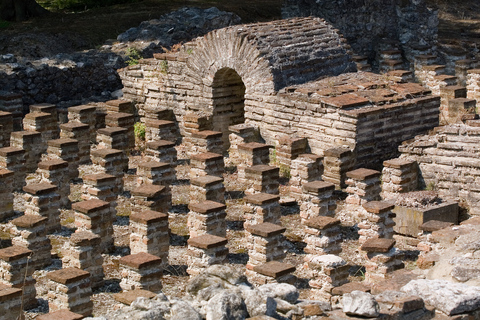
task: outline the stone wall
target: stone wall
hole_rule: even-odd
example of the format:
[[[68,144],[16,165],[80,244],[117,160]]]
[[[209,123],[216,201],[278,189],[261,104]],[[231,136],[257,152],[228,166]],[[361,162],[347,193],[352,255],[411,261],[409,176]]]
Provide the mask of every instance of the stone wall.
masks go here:
[[[478,147],[480,140],[480,122],[476,120],[470,120],[465,124],[455,124],[436,128],[434,134],[417,137],[413,140],[407,141],[400,146],[401,158],[417,161],[420,173],[419,179],[420,187],[437,190],[443,199],[459,201],[469,208],[470,215],[480,215],[479,207],[480,195],[478,187],[480,171],[480,153]]]
[[[343,35],[356,53],[367,56],[371,64],[379,51],[393,48],[402,50],[404,55],[412,61],[413,56],[425,48],[435,52],[437,39],[438,22],[437,9],[429,8],[424,0],[419,1],[407,0],[403,1],[387,0],[355,0],[351,1],[341,0],[286,0],[282,12],[284,18],[296,17],[315,16],[323,18],[340,30]]]

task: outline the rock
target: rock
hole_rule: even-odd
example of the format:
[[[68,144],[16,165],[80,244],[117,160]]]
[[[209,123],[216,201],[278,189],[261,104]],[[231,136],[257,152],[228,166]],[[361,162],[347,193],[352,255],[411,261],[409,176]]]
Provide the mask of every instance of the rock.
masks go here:
[[[290,303],[295,303],[299,297],[299,293],[296,287],[292,285],[284,283],[273,283],[271,284],[266,284],[259,287],[258,286],[258,290],[267,296],[274,298],[278,298],[286,301]]]
[[[206,307],[206,320],[243,320],[247,318],[248,314],[247,308],[243,300],[240,295],[230,291],[225,290],[212,298],[208,303]]]
[[[444,280],[432,280],[420,279],[411,281],[408,284],[401,288],[401,291],[421,297],[426,303],[432,306],[450,316],[458,314],[471,312],[480,308],[480,287],[468,286],[468,285],[449,282]]]
[[[216,295],[222,291],[226,289],[224,287],[221,283],[217,283],[215,284],[210,286],[206,288],[204,288],[198,291],[196,298],[199,301],[209,301],[212,297]]]
[[[359,291],[353,291],[350,293],[344,294],[342,300],[343,307],[343,311],[348,315],[368,317],[375,317],[379,316],[379,308],[378,304],[374,298],[370,293]]]
[[[230,266],[224,265],[214,265],[207,268],[204,272],[204,274],[217,277],[228,282],[233,285],[236,285],[242,283],[246,283],[247,281],[246,277],[243,271],[241,271]]]
[[[196,297],[199,292],[204,289],[213,286],[220,286],[224,288],[226,284],[229,285],[229,283],[225,281],[220,278],[203,273],[202,273],[193,278],[187,285],[186,289],[189,294],[194,297]]]
[[[253,317],[263,315],[273,316],[275,314],[277,306],[277,302],[271,297],[266,296],[265,294],[256,289],[255,290],[251,290],[243,292],[243,297],[250,317]]]
[[[172,300],[172,306],[170,312],[170,320],[202,320],[202,316],[188,303],[186,301],[180,300]]]

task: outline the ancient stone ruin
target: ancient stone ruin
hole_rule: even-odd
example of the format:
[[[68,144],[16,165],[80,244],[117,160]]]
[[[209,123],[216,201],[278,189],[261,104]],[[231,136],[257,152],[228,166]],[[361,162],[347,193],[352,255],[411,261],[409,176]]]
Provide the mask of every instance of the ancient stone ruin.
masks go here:
[[[475,319],[480,317],[480,273],[477,254],[480,235],[478,219],[479,121],[476,114],[480,77],[475,61],[458,60],[452,73],[432,55],[417,55],[410,69],[400,70],[394,52],[378,51],[381,73],[364,72],[366,61],[359,58],[337,29],[321,18],[310,17],[225,27],[181,45],[178,51],[158,54],[118,71],[124,87],[122,98],[73,106],[60,113],[55,104],[32,104],[24,116],[21,94],[10,92],[0,94],[0,191],[3,200],[0,210],[1,227],[0,276],[0,319],[80,319],[93,316],[97,319],[323,319]]]

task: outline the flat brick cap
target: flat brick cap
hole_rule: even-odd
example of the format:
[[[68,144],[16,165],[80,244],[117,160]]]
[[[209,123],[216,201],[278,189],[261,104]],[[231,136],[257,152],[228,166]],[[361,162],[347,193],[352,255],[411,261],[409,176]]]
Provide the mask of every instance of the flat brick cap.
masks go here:
[[[83,315],[72,312],[66,309],[63,309],[43,315],[41,315],[35,318],[37,320],[80,320],[85,318]]]
[[[102,158],[114,157],[119,156],[123,154],[123,150],[113,149],[105,148],[107,149],[99,149],[91,151],[91,156],[94,156]]]
[[[245,172],[247,173],[256,174],[261,174],[266,172],[277,173],[279,172],[279,168],[277,167],[266,165],[256,165],[254,166],[253,166],[245,168]]]
[[[8,262],[20,259],[30,255],[32,251],[23,247],[19,246],[12,246],[2,249],[0,249],[0,259]]]
[[[136,212],[131,214],[130,217],[130,221],[131,221],[144,224],[149,224],[158,222],[166,220],[168,220],[168,215],[164,213],[161,213],[156,211],[148,210],[144,210],[146,211]]]
[[[330,228],[336,226],[340,224],[340,220],[331,217],[323,216],[319,216],[308,219],[304,222],[307,226],[315,229],[322,230]]]
[[[116,180],[116,177],[112,175],[104,173],[97,173],[99,174],[94,174],[86,175],[83,177],[83,181],[102,182],[106,182],[110,181],[112,182]]]
[[[454,225],[454,224],[450,222],[446,222],[435,220],[430,220],[426,222],[419,226],[419,229],[427,232],[431,232],[443,229],[451,226]]]
[[[21,154],[25,154],[25,150],[20,148],[12,147],[3,147],[5,148],[0,148],[0,156],[6,157],[11,156],[19,155]]]
[[[266,193],[254,193],[256,194],[251,194],[244,197],[245,201],[252,204],[259,205],[264,205],[272,203],[279,202],[280,198],[280,196]]]
[[[336,148],[328,149],[324,151],[324,156],[327,157],[341,158],[350,154],[351,152],[352,151],[348,148],[338,147]]]
[[[89,277],[90,273],[86,271],[76,268],[70,267],[72,268],[66,268],[54,271],[51,272],[47,274],[47,278],[58,283],[65,284],[69,284],[80,281]]]
[[[17,298],[21,297],[22,293],[22,289],[14,288],[10,287],[6,285],[0,284],[0,303],[6,301],[16,298]]]
[[[382,173],[379,171],[363,168],[360,168],[355,170],[347,172],[346,175],[349,178],[357,180],[364,180],[376,177],[379,177]]]
[[[385,201],[371,201],[363,204],[363,208],[369,212],[369,213],[380,214],[387,212],[392,210],[395,206],[393,203]]]
[[[204,130],[200,131],[192,132],[192,137],[199,138],[209,139],[210,138],[218,138],[222,136],[222,132],[209,130]]]
[[[70,236],[70,242],[78,246],[93,246],[100,245],[101,241],[101,237],[100,236],[88,231],[77,231]]]
[[[247,225],[247,231],[255,235],[257,235],[263,237],[270,237],[281,234],[287,229],[283,227],[275,224],[266,222],[267,223],[263,223],[254,225]]]
[[[10,221],[16,226],[22,228],[32,228],[42,224],[46,224],[48,218],[46,217],[34,215],[24,215]]]
[[[214,176],[206,175],[207,176],[202,176],[190,179],[190,183],[193,185],[197,186],[206,187],[214,185],[220,183],[221,183],[225,180],[223,178]]]
[[[52,160],[42,161],[38,163],[38,167],[39,169],[48,170],[54,170],[68,167],[68,162],[60,159],[54,159]]]
[[[403,169],[408,167],[416,163],[416,161],[398,158],[394,158],[396,159],[385,160],[383,163],[383,166],[386,167],[396,169]]]
[[[131,303],[135,301],[138,297],[143,297],[149,299],[153,298],[157,295],[156,294],[150,291],[141,289],[137,289],[129,291],[118,293],[113,295],[114,299],[118,301],[127,305],[131,305]]]
[[[333,288],[332,290],[332,294],[335,295],[341,295],[355,291],[370,292],[370,287],[365,285],[365,284],[357,282],[350,282],[345,284],[338,287]]]
[[[92,200],[83,201],[72,204],[73,209],[82,213],[89,213],[105,209],[110,207],[110,203],[108,202],[96,199],[92,199]]]
[[[136,196],[152,198],[160,196],[165,190],[165,186],[155,185],[150,185],[146,184],[131,190],[131,195]]]
[[[151,169],[157,169],[168,168],[172,166],[168,163],[155,161],[146,161],[138,163],[138,167],[140,168]]]
[[[90,105],[82,105],[78,106],[70,107],[67,109],[70,114],[70,112],[75,113],[82,113],[95,112],[96,110],[96,106]]]
[[[282,277],[280,276],[286,275],[295,271],[297,269],[293,265],[286,263],[275,261],[271,261],[264,264],[260,265],[254,267],[254,271],[263,275],[275,278]]]
[[[155,141],[147,142],[147,148],[151,149],[155,149],[172,148],[175,146],[175,143],[171,141],[165,140],[157,140],[159,141]]]
[[[270,145],[265,144],[256,142],[248,142],[250,143],[239,144],[238,147],[239,150],[246,150],[250,151],[259,150],[268,150],[273,147]]]
[[[0,178],[4,178],[12,176],[15,174],[14,171],[8,170],[9,169],[0,168]]]
[[[48,140],[47,143],[48,146],[57,147],[64,147],[78,145],[78,140],[74,139],[66,138],[62,138],[58,139]]]
[[[372,239],[368,239],[361,247],[361,250],[369,252],[375,252],[386,253],[390,251],[393,247],[395,244],[395,240],[393,239],[377,238],[370,238]]]
[[[306,192],[320,193],[321,192],[334,191],[335,189],[335,184],[329,182],[321,181],[314,181],[306,183],[303,186],[303,190]]]
[[[208,234],[205,234],[200,236],[188,239],[187,244],[197,248],[205,249],[209,249],[226,245],[228,242],[226,238]]]
[[[208,152],[204,152],[206,153],[201,153],[195,154],[190,157],[191,160],[203,161],[210,160],[218,160],[222,159],[223,161],[223,156],[220,154]]]
[[[120,264],[121,265],[128,266],[135,269],[140,269],[147,268],[153,266],[159,266],[163,260],[159,257],[145,252],[140,252],[140,253],[128,255],[123,257],[119,260]]]
[[[206,201],[194,204],[189,204],[189,206],[188,206],[190,210],[201,214],[206,214],[219,211],[224,210],[226,209],[226,205],[218,202],[208,200]]]
[[[53,184],[47,183],[39,183],[37,184],[31,184],[23,187],[23,190],[28,193],[35,195],[41,195],[51,193],[56,191],[57,190],[57,186]]]

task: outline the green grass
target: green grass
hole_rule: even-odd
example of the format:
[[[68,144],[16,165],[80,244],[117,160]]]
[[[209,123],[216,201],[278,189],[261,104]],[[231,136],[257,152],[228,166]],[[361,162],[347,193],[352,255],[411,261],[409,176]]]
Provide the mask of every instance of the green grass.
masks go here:
[[[10,26],[10,22],[6,21],[0,19],[0,29],[5,29],[9,27]]]

